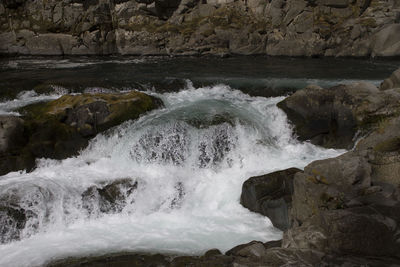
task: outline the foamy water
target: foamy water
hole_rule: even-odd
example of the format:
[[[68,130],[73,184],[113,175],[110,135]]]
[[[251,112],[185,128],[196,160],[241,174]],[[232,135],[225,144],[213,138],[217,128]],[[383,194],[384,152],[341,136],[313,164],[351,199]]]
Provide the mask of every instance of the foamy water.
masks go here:
[[[165,102],[165,108],[153,111],[134,122],[127,122],[103,134],[98,135],[79,156],[61,161],[43,159],[33,173],[16,172],[0,177],[0,198],[11,195],[18,196],[17,204],[31,215],[20,234],[21,240],[0,244],[0,266],[40,266],[52,260],[73,256],[100,255],[106,253],[125,251],[198,255],[213,247],[225,251],[239,244],[255,240],[265,241],[280,239],[283,233],[273,227],[268,218],[249,211],[239,204],[242,184],[249,177],[291,167],[303,167],[313,160],[336,156],[344,151],[320,148],[308,143],[301,143],[295,140],[285,114],[275,106],[282,98],[251,97],[224,85],[202,88],[193,88],[189,83],[186,90],[177,93],[155,94]],[[126,179],[136,184],[134,191],[124,194],[125,198],[118,211],[103,212],[96,201],[91,202],[83,197],[85,191],[94,186],[99,188],[121,179]],[[90,203],[90,213],[87,207]]]

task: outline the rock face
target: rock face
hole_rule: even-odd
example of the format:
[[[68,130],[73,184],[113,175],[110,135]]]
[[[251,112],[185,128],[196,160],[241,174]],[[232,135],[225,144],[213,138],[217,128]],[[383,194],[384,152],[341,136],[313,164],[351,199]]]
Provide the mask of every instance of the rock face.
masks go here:
[[[391,86],[381,91],[369,84],[354,84],[336,87],[326,90],[314,87],[306,88],[297,92],[279,104],[287,113],[290,120],[294,121],[300,137],[325,135],[331,138],[337,132],[337,138],[344,138],[352,147],[351,135],[356,130],[362,131],[363,137],[352,150],[336,158],[315,161],[311,163],[302,171],[287,170],[249,179],[243,184],[242,203],[250,203],[253,211],[260,211],[260,200],[270,187],[268,178],[274,177],[282,184],[287,183],[287,173],[292,173],[292,189],[285,191],[289,200],[289,227],[284,233],[281,247],[270,248],[262,252],[261,246],[253,244],[245,249],[261,256],[253,262],[260,262],[265,266],[301,265],[308,266],[397,266],[400,261],[399,253],[400,249],[399,237],[400,227],[400,132],[399,91]],[[321,143],[327,146],[339,146],[343,143],[330,141]],[[387,80],[395,81],[398,70]],[[336,132],[331,131],[334,120]],[[287,216],[280,214],[281,219]]]
[[[21,118],[9,116],[0,118],[0,156],[3,160],[0,166],[0,175],[13,171],[21,169],[31,170],[35,165],[35,158],[44,158],[61,159],[75,155],[88,144],[88,140],[100,132],[104,131],[125,121],[138,118],[141,114],[161,106],[162,102],[158,99],[145,94],[133,91],[125,94],[96,94],[66,95],[56,100],[45,103],[34,104],[23,108],[19,111],[25,116]]]
[[[310,140],[312,143],[326,147],[341,148],[352,148],[357,138],[356,133],[361,134],[369,131],[373,128],[378,128],[386,119],[394,117],[400,113],[400,91],[396,89],[384,91],[380,91],[374,85],[366,83],[356,83],[354,84],[337,86],[328,89],[324,89],[312,86],[298,91],[278,104],[278,106],[285,111],[290,121],[294,124],[296,133],[300,140]]]
[[[300,56],[400,56],[399,17],[400,8],[396,1],[379,0],[337,1],[281,0],[264,1],[256,0],[207,0],[203,1],[185,0],[95,0],[76,0],[72,1],[40,0],[36,1],[9,0],[0,2],[0,54],[56,55],[131,54],[147,55],[154,54],[160,55],[239,54],[258,54]]]
[[[289,227],[289,210],[292,201],[293,187],[293,178],[296,173],[300,171],[299,169],[294,168],[286,170],[272,173],[265,175],[250,178],[243,184],[241,198],[241,204],[245,207],[254,212],[257,212],[268,217],[274,226],[282,230],[287,230]]]
[[[43,230],[49,224],[53,223],[57,216],[52,216],[51,211],[55,207],[50,204],[54,202],[54,198],[58,197],[55,192],[48,188],[43,186],[33,184],[21,185],[15,185],[1,189],[0,206],[0,243],[6,243],[28,237]],[[120,213],[125,206],[132,203],[138,184],[137,179],[127,178],[105,181],[95,185],[91,186],[81,193],[81,199],[77,198],[73,209],[80,210],[85,218],[97,218],[105,213]],[[63,207],[57,206],[62,210],[67,213],[68,208],[66,203]],[[68,203],[68,197],[63,196],[63,202]]]
[[[359,141],[353,151],[348,152],[336,158],[316,161],[307,166],[304,171],[295,174],[291,210],[292,227],[284,235],[282,247],[289,249],[314,250],[327,254],[342,255],[363,255],[367,257],[385,257],[394,261],[398,261],[400,246],[398,241],[400,201],[400,166],[399,162],[400,144],[400,134],[399,128],[400,114],[397,108],[392,108],[393,112],[383,112],[384,108],[380,103],[384,101],[387,106],[399,101],[397,89],[389,89],[379,93],[374,90],[371,94],[364,94],[364,100],[358,95],[359,101],[352,101],[353,115],[353,122],[362,117],[368,119],[368,132],[364,138]],[[343,92],[332,88],[329,94],[334,99],[339,97],[341,105],[345,105],[345,99],[340,98]],[[347,95],[352,99],[355,95],[353,89]],[[310,103],[316,94],[311,92],[311,97],[306,100]],[[376,115],[380,120],[371,120]],[[392,96],[393,102],[387,97]],[[375,108],[367,107],[372,104]],[[357,128],[362,124],[356,123]],[[395,77],[397,70],[391,77]],[[331,98],[324,98],[332,102]],[[300,108],[305,104],[300,103]],[[317,94],[319,97],[324,94]]]

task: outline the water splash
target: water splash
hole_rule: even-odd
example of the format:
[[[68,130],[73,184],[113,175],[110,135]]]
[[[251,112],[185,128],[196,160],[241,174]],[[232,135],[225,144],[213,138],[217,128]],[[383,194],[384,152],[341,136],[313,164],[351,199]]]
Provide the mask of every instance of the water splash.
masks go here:
[[[97,136],[79,156],[61,161],[42,159],[33,173],[17,172],[0,177],[0,201],[6,214],[1,217],[13,222],[2,227],[3,238],[0,247],[0,266],[37,266],[56,258],[125,251],[157,252],[187,254],[199,254],[211,248],[218,248],[224,251],[238,244],[256,240],[266,241],[281,238],[281,232],[273,228],[268,219],[244,209],[239,203],[242,183],[251,176],[291,167],[303,167],[312,160],[335,156],[344,151],[322,149],[307,143],[299,143],[293,138],[291,127],[287,122],[285,114],[276,107],[276,103],[284,98],[252,97],[223,85],[195,89],[189,82],[186,90],[158,95],[165,102],[165,108],[154,111],[134,122],[130,121]]]

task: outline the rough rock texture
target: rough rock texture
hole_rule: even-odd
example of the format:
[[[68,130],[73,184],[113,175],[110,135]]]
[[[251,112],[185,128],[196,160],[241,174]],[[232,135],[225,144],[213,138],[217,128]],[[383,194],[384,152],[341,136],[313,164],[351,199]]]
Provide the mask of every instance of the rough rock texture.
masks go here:
[[[302,89],[279,104],[288,114],[289,119],[294,121],[299,133],[304,135],[311,132],[332,137],[331,125],[334,120],[338,140],[343,137],[352,145],[351,136],[356,130],[362,130],[363,137],[352,150],[336,158],[315,161],[306,166],[304,171],[297,171],[294,175],[292,192],[289,212],[290,226],[284,234],[281,247],[270,248],[263,252],[260,245],[254,243],[245,248],[239,246],[240,250],[251,251],[259,257],[253,260],[254,264],[269,266],[398,266],[400,259],[400,135],[399,90],[387,88],[383,92],[368,84],[355,84],[336,87],[326,90],[314,87]],[[256,194],[265,190],[267,177],[290,171],[289,170],[249,179],[242,188],[248,202],[258,209]],[[338,146],[338,141],[321,143],[330,146]],[[286,183],[284,175],[279,178],[281,183]],[[396,77],[397,71],[390,78]]]
[[[398,69],[388,78],[384,80],[382,84],[380,86],[380,90],[386,90],[394,88],[400,88],[400,69]]]
[[[141,54],[184,55],[215,54],[224,55],[228,53],[303,56],[391,56],[400,55],[400,21],[398,1],[386,0],[329,1],[317,0],[273,0],[269,1],[251,0],[117,0],[40,0],[34,1],[9,0],[0,2],[0,53],[7,54],[57,55],[108,54]]]
[[[357,144],[353,151],[348,152],[336,158],[316,161],[308,165],[303,171],[296,174],[294,180],[294,192],[292,198],[291,212],[292,226],[284,235],[282,247],[288,249],[313,250],[333,255],[355,255],[367,257],[380,257],[389,259],[387,263],[374,263],[385,265],[391,261],[397,265],[400,248],[399,238],[400,226],[400,125],[400,115],[398,111],[382,114],[381,100],[390,105],[394,102],[399,102],[397,89],[391,89],[379,93],[365,94],[363,101],[353,101],[353,118],[377,116],[379,120],[369,120],[369,131]],[[331,89],[333,94],[333,98],[340,97],[343,92]],[[377,109],[364,108],[373,103]],[[393,100],[389,100],[388,96],[392,96]],[[364,107],[360,109],[358,103]],[[328,257],[328,262],[333,259]]]
[[[13,171],[23,169],[31,170],[35,165],[35,158],[43,158],[62,159],[75,155],[88,144],[88,140],[97,134],[130,119],[137,119],[141,114],[161,106],[161,100],[142,93],[133,91],[125,94],[96,94],[66,95],[56,100],[45,103],[36,104],[25,107],[20,110],[23,115],[22,119],[17,117],[10,116],[0,117],[0,157],[2,161],[0,165],[0,175]]]
[[[311,86],[298,91],[278,104],[278,106],[285,111],[290,121],[294,124],[296,133],[300,140],[310,140],[312,143],[326,147],[341,148],[352,148],[359,134],[363,134],[373,128],[379,128],[386,119],[400,115],[400,90],[396,89],[381,91],[373,85],[361,82],[347,85],[340,85],[327,89]]]
[[[300,171],[299,169],[293,168],[286,170],[272,173],[256,177],[252,177],[245,181],[242,188],[241,201],[240,201],[242,205],[252,211],[260,213],[268,217],[274,226],[282,230],[287,230],[289,227],[289,210],[292,201],[293,187],[293,178],[296,173]]]

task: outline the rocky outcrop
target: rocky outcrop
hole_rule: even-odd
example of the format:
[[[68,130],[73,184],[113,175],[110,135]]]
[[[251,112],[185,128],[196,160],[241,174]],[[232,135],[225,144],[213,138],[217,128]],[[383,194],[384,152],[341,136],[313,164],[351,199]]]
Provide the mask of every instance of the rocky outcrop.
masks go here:
[[[305,167],[304,171],[296,171],[292,179],[293,189],[287,191],[290,219],[289,228],[284,232],[282,244],[279,248],[268,249],[263,253],[257,252],[261,257],[261,263],[270,266],[294,265],[317,266],[365,265],[376,266],[393,266],[399,264],[400,198],[400,115],[398,111],[399,90],[387,88],[383,92],[368,84],[354,84],[350,85],[335,87],[328,90],[312,87],[300,90],[279,104],[287,113],[289,119],[293,120],[301,137],[312,132],[317,136],[323,134],[332,137],[336,133],[338,139],[343,137],[352,145],[351,136],[355,131],[364,129],[362,138],[352,150],[336,158],[315,161]],[[251,188],[250,203],[257,208],[257,202],[253,199],[257,192],[264,192],[267,176],[276,177],[281,184],[286,183],[287,175],[277,175],[293,171],[291,169],[247,180],[243,187],[243,194],[248,195]],[[328,146],[338,146],[338,141],[321,143]],[[398,70],[389,79],[394,81]],[[331,131],[334,120],[336,132]],[[387,110],[384,106],[391,106],[391,111]]]
[[[13,171],[23,169],[31,170],[35,165],[35,158],[42,158],[63,159],[75,155],[88,144],[88,140],[97,134],[128,120],[137,119],[141,114],[161,106],[161,100],[143,93],[134,91],[124,94],[94,94],[66,95],[56,100],[45,103],[34,104],[21,109],[22,117],[4,116],[0,118],[1,126],[0,130],[1,144],[0,156],[2,160],[0,167],[0,175]]]
[[[278,107],[285,111],[290,121],[294,124],[296,133],[300,140],[310,140],[312,143],[326,147],[351,149],[359,136],[366,133],[372,129],[378,128],[385,120],[400,115],[400,91],[396,89],[381,91],[372,84],[364,83],[355,83],[348,85],[340,85],[327,89],[311,86],[298,91],[278,104]]]
[[[245,181],[242,188],[241,200],[240,203],[245,207],[254,212],[257,212],[269,218],[274,226],[282,230],[287,230],[289,227],[289,209],[292,203],[293,185],[293,178],[296,173],[300,171],[299,169],[293,168],[286,170],[272,173],[256,177],[252,177]]]
[[[163,55],[252,54],[303,56],[400,56],[399,27],[399,16],[400,8],[396,1],[382,0],[335,1],[281,0],[264,1],[256,0],[207,0],[203,1],[191,0],[122,0],[118,1],[104,0],[81,0],[67,1],[45,0],[33,1],[12,0],[0,2],[0,54],[56,55],[130,54],[143,55]]]

